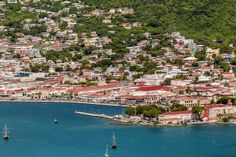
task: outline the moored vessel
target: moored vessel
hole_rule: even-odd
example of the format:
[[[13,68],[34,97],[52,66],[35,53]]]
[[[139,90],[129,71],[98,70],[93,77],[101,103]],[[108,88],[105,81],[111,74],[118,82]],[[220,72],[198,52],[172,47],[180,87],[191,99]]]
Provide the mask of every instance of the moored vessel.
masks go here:
[[[104,155],[104,157],[109,157],[108,150],[108,145],[106,145],[106,151]]]
[[[54,122],[56,125],[58,122],[58,121],[55,117]]]
[[[10,134],[9,129],[8,130],[6,123],[3,129],[3,138],[6,140],[8,140],[10,136],[8,135]]]
[[[113,132],[112,141],[111,148],[114,149],[118,148],[117,147],[115,134]]]

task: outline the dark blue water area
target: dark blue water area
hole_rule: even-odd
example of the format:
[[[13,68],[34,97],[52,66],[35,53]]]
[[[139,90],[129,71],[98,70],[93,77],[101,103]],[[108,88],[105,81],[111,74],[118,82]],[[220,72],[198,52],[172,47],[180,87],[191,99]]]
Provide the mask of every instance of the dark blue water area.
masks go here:
[[[79,104],[53,103],[0,103],[0,127],[6,123],[11,132],[9,141],[7,142],[0,138],[0,157],[103,157],[106,144],[110,145],[113,131],[116,134],[118,147],[117,150],[108,149],[110,157],[155,157],[159,156],[164,157],[236,157],[236,125],[231,124],[225,125],[205,125],[181,127],[153,127],[135,126],[115,125],[109,120],[73,114],[75,110],[108,114],[113,115],[122,113],[123,108],[119,107],[102,106]],[[58,124],[53,123],[55,116],[58,120]]]

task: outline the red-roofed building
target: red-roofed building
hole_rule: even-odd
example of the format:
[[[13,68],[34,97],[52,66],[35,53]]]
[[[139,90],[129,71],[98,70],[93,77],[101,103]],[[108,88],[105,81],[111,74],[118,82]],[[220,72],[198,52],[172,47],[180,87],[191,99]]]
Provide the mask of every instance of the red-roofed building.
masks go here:
[[[174,99],[174,103],[179,104],[180,104],[190,107],[196,105],[198,105],[199,101],[198,98],[195,98],[184,96],[180,97],[178,97]]]
[[[234,79],[235,78],[234,73],[226,72],[225,72],[222,74],[224,79],[229,79],[227,80]]]
[[[192,111],[178,111],[174,112],[167,112],[159,115],[159,120],[160,124],[165,125],[179,124],[189,120],[192,120],[194,116],[192,113]]]
[[[142,103],[146,104],[151,103],[155,103],[159,101],[157,100],[159,100],[157,95],[144,95],[140,96],[126,95],[120,95],[122,96],[117,96],[116,99],[116,101],[118,101],[122,103],[131,104],[138,104]]]
[[[209,105],[205,106],[204,114],[203,115],[205,120],[208,121],[213,121],[211,122],[217,121],[218,117],[218,116],[228,114],[236,113],[236,106],[229,105],[219,104],[215,104],[213,105]]]
[[[202,74],[199,72],[193,72],[192,71],[191,76],[196,77],[200,76]]]
[[[137,91],[141,91],[145,92],[150,91],[155,91],[159,90],[166,91],[171,91],[172,88],[167,86],[140,86],[137,90]]]
[[[56,84],[57,82],[59,84],[63,82],[64,78],[63,76],[58,76],[54,78],[49,78],[44,81],[45,84],[50,83]]]
[[[189,88],[186,86],[177,86],[173,88],[172,91],[176,93],[179,93],[181,91],[187,91],[185,90]]]
[[[88,95],[92,93],[106,92],[120,90],[122,88],[122,84],[120,83],[111,83],[104,85],[100,86],[86,87],[74,87],[73,89],[69,89],[68,92],[69,93],[76,94],[80,95],[78,94],[88,94]]]

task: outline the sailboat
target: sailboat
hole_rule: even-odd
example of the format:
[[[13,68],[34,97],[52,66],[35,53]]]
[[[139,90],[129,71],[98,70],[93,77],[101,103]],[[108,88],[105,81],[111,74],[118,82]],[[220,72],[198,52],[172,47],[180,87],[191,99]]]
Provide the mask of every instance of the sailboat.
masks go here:
[[[10,134],[9,130],[6,125],[5,123],[5,126],[3,130],[3,138],[6,140],[10,139],[9,138],[9,134]]]
[[[109,157],[108,150],[108,145],[106,145],[106,151],[104,155],[104,157]]]
[[[117,147],[115,134],[113,132],[112,143],[111,148],[113,149],[117,149],[115,148]]]
[[[55,117],[54,122],[56,125],[58,122],[58,121]]]

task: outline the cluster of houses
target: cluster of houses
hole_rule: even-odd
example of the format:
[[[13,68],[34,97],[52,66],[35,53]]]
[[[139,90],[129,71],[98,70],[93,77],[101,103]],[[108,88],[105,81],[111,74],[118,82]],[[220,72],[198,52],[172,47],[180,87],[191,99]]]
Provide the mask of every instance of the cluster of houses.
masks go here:
[[[127,46],[122,59],[116,60],[108,57],[116,55],[115,50],[108,46],[113,43],[112,36],[104,36],[97,33],[97,31],[77,33],[74,28],[77,23],[77,15],[69,12],[69,6],[58,12],[49,11],[32,7],[23,6],[21,10],[28,10],[37,14],[46,13],[46,17],[37,17],[37,20],[27,19],[23,20],[24,29],[28,30],[42,23],[46,24],[46,30],[38,35],[30,35],[16,32],[16,41],[12,41],[6,36],[0,39],[0,99],[9,100],[61,100],[87,102],[112,103],[124,105],[151,104],[165,106],[170,106],[174,104],[181,104],[191,108],[192,106],[199,105],[206,106],[203,115],[206,120],[216,120],[218,115],[223,113],[228,114],[236,113],[235,107],[230,104],[226,105],[218,104],[212,105],[220,98],[225,96],[231,98],[235,98],[236,92],[236,82],[235,71],[236,67],[231,63],[236,57],[233,51],[220,53],[220,49],[215,49],[202,45],[196,44],[193,39],[187,39],[178,32],[174,32],[170,34],[164,34],[171,46],[161,47],[161,49],[164,53],[156,56],[148,53],[147,47],[154,48],[161,45],[161,40],[159,36],[146,32],[142,34],[145,38],[132,45]],[[109,33],[115,36],[113,27],[117,27],[112,22],[113,17],[134,14],[135,10],[131,8],[112,8],[107,10],[96,9],[88,12],[82,16],[88,17],[103,18],[103,23],[107,25],[110,29]],[[81,59],[73,61],[69,59],[61,60],[62,59],[50,60],[44,55],[51,51],[57,52],[59,54],[65,50],[70,48],[75,45],[82,45],[86,48],[94,47],[89,54],[83,56],[83,52],[71,52],[72,57],[76,54],[82,55]],[[191,111],[182,111],[180,112],[168,112],[161,115],[159,118],[162,124],[175,123],[191,119],[193,115]],[[140,56],[144,58],[148,58],[149,62],[155,63],[155,71],[151,75],[142,71],[129,70],[131,66],[138,66],[145,69],[145,64],[140,61]],[[134,21],[131,23],[122,23],[119,27],[125,30],[134,29],[143,25],[141,22]],[[220,56],[229,67],[227,71],[214,65],[214,56]],[[112,60],[112,64],[104,69],[92,65],[104,60]],[[62,2],[75,7],[79,10],[89,6],[79,3],[73,3],[69,1]],[[206,55],[206,60],[198,60],[194,54],[200,51],[205,51]],[[10,32],[16,29],[4,25],[0,27],[0,32]],[[7,0],[7,3],[27,3],[27,1],[19,0]],[[64,17],[60,16],[59,21],[54,18],[65,12],[69,15]],[[6,18],[4,13],[0,13],[0,21]],[[62,29],[60,25],[67,22],[66,28]],[[0,1],[1,6],[5,5],[6,1]],[[36,73],[31,67],[36,67]],[[181,64],[177,64],[176,61],[181,61]]]

